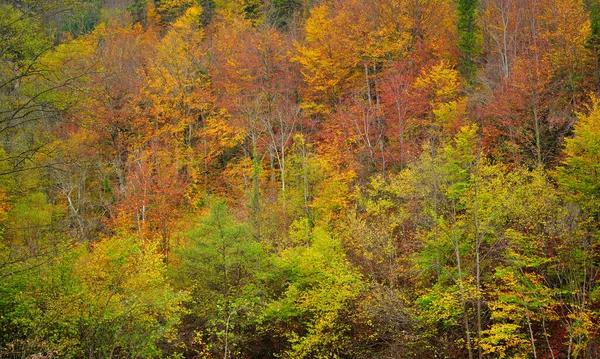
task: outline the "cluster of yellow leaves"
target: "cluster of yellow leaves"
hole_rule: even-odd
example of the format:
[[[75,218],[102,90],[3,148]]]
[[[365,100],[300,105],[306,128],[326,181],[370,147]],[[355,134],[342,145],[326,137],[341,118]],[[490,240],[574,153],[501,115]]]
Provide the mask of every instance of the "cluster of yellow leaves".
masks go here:
[[[441,61],[438,65],[435,65],[423,72],[420,77],[415,80],[414,87],[419,90],[424,92],[428,95],[435,125],[439,127],[444,134],[454,134],[465,124],[467,115],[466,102],[466,98],[460,96],[459,92],[461,88],[460,75],[458,71],[453,68],[445,61]]]
[[[307,99],[303,104],[306,109],[319,113],[325,113],[332,110],[331,105],[335,106],[340,96],[351,88],[355,88],[363,73],[365,66],[371,66],[400,54],[405,46],[407,41],[401,14],[381,18],[382,21],[375,20],[379,11],[391,15],[390,6],[393,0],[382,4],[357,0],[353,0],[343,6],[336,4],[328,5],[322,4],[313,8],[306,24],[306,39],[304,43],[296,43],[298,55],[292,59],[303,66],[302,72],[308,85]]]

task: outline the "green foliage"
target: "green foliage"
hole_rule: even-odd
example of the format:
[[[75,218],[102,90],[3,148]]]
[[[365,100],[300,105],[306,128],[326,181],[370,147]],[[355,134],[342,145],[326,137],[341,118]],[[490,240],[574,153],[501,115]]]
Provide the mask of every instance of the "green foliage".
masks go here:
[[[25,64],[50,48],[52,39],[48,33],[44,28],[39,17],[29,16],[19,9],[7,3],[3,2],[0,6],[0,35],[3,40],[0,46],[0,60],[4,64],[3,68],[10,71],[10,67],[5,68],[6,64],[5,61],[12,61]]]
[[[37,192],[30,195],[17,199],[8,213],[8,218],[6,224],[8,228],[4,234],[6,241],[12,245],[17,246],[32,256],[43,254],[47,247],[51,242],[56,240],[57,235],[52,230],[60,216],[62,208],[48,203],[47,196],[43,193]]]
[[[236,222],[223,202],[217,201],[211,206],[209,214],[203,218],[198,229],[190,233],[191,243],[180,250],[178,254],[180,265],[174,269],[177,286],[191,289],[191,301],[187,303],[190,317],[203,323],[197,332],[200,337],[206,337],[211,344],[210,349],[215,355],[224,356],[250,350],[251,335],[253,322],[264,304],[265,288],[261,286],[262,271],[267,271],[269,264],[260,245],[254,241],[248,226]]]
[[[458,46],[461,51],[461,69],[464,76],[468,82],[473,82],[476,74],[478,61],[478,57],[480,54],[480,36],[478,26],[478,12],[479,0],[457,0],[457,4],[458,20],[457,24],[459,35],[460,36]]]
[[[591,49],[597,57],[600,50],[600,4],[596,1],[590,0],[592,1],[587,1],[588,5],[588,9],[590,18],[591,31],[586,41],[587,47]]]
[[[263,10],[263,5],[264,5],[263,1],[257,0],[243,0],[242,4],[242,8],[243,12],[245,18],[254,22],[256,22],[263,19],[264,15]]]
[[[216,5],[215,0],[199,0],[197,1],[198,5],[202,8],[202,13],[201,20],[203,25],[205,26],[209,24],[215,14],[216,10]]]
[[[34,354],[39,352],[69,358],[78,357],[105,358],[117,355],[122,357],[129,356],[157,357],[161,355],[156,343],[169,338],[181,312],[180,302],[186,297],[181,293],[174,292],[165,280],[165,266],[160,255],[156,254],[155,248],[142,246],[138,240],[129,238],[110,238],[102,241],[89,250],[82,246],[60,247],[61,254],[31,268],[31,261],[20,263],[15,272],[1,287],[3,332],[4,350]]]
[[[519,262],[508,268],[500,267],[496,269],[495,277],[499,282],[493,295],[494,299],[490,304],[492,325],[485,333],[482,344],[485,351],[500,358],[507,357],[515,358],[519,357],[526,358],[527,354],[533,351],[530,340],[530,333],[532,322],[538,322],[545,320],[554,319],[554,308],[557,304],[554,300],[552,290],[545,286],[539,276],[533,273],[525,273]]]
[[[344,254],[339,239],[334,238],[322,228],[316,227],[311,236],[311,245],[285,250],[277,261],[277,266],[285,272],[293,273],[280,299],[270,302],[263,315],[263,328],[283,336],[290,345],[284,354],[286,358],[310,358],[314,357],[331,358],[342,357],[350,353],[353,347],[351,335],[352,307],[363,287],[361,277],[351,266]]]
[[[598,357],[599,279],[600,109],[597,100],[575,123],[572,111],[583,103],[592,67],[581,61],[586,47],[598,52],[598,1],[587,1],[588,18],[580,0],[511,1],[285,0],[13,0],[0,4],[0,357],[129,358],[461,358],[474,357],[525,358]],[[556,167],[524,167],[523,155],[536,150],[539,162],[554,155],[574,122],[573,135],[565,140],[564,160]]]
[[[469,187],[470,176],[473,169],[479,159],[480,154],[477,148],[477,131],[478,129],[476,125],[461,128],[459,133],[455,137],[453,145],[444,147],[444,155],[446,162],[445,170],[446,172],[446,178],[451,182],[446,190],[446,195],[453,200],[459,200],[464,191]]]
[[[464,302],[465,299],[461,296],[461,290],[464,290],[470,294],[477,292],[473,285],[467,286],[463,289],[456,285],[444,286],[446,285],[434,285],[427,293],[418,298],[417,303],[420,310],[421,319],[426,322],[439,323],[446,329],[459,327],[462,316],[465,309]],[[469,298],[470,301],[475,298]]]
[[[133,0],[126,9],[130,12],[134,22],[139,22],[144,23],[148,20],[146,19],[147,13],[147,6],[148,0]]]
[[[600,110],[598,100],[594,98],[587,115],[581,114],[574,128],[574,137],[565,140],[566,144],[564,151],[566,157],[553,174],[560,186],[568,202],[577,206],[569,211],[577,211],[578,219],[574,224],[575,228],[569,233],[569,237],[565,244],[571,248],[560,252],[559,258],[563,267],[557,268],[556,276],[565,275],[571,279],[561,286],[561,299],[567,302],[573,308],[573,312],[566,321],[570,339],[575,342],[574,351],[578,353],[587,349],[592,336],[591,327],[592,317],[598,314],[596,310],[594,315],[588,308],[590,299],[599,299],[588,295],[597,290],[598,284],[594,281],[587,290],[581,284],[587,282],[587,271],[598,271],[599,235],[599,229],[600,207],[598,199],[600,188],[598,182],[600,178]]]
[[[267,17],[270,23],[277,27],[284,28],[289,27],[290,23],[294,18],[294,16],[298,16],[298,14],[302,9],[303,3],[299,0],[272,0]]]
[[[94,29],[101,19],[102,2],[98,0],[85,0],[69,14],[67,20],[62,23],[61,30],[63,32],[67,32],[76,37],[89,33],[94,30]]]
[[[75,271],[83,288],[83,296],[78,298],[77,317],[80,338],[85,338],[82,344],[85,351],[97,357],[106,357],[116,351],[128,355],[154,357],[161,355],[156,343],[172,334],[172,330],[178,322],[182,309],[180,305],[185,296],[172,290],[165,277],[166,269],[163,258],[152,245],[143,245],[137,238],[116,238],[102,240],[93,249],[78,260]]]
[[[588,115],[580,115],[577,123],[574,129],[574,137],[565,140],[566,145],[565,150],[566,157],[561,166],[557,168],[556,177],[562,187],[569,195],[569,199],[582,206],[590,215],[595,216],[600,215],[600,202],[598,202],[597,197],[600,192],[600,174],[598,169],[600,168],[600,106],[598,100],[594,99],[593,105],[589,109]]]
[[[194,6],[196,0],[153,0],[156,9],[156,13],[159,17],[160,22],[166,25],[167,24],[171,23],[183,15],[189,7]]]

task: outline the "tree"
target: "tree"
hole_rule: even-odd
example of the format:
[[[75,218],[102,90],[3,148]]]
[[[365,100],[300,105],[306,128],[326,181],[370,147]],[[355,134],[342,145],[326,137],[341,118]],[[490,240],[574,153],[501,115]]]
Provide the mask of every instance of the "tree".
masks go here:
[[[583,101],[584,78],[576,74],[584,74],[585,40],[587,33],[586,19],[580,1],[567,1],[557,2],[550,0],[543,3],[531,2],[515,3],[489,2],[486,21],[489,40],[498,43],[488,50],[498,55],[500,61],[489,61],[487,70],[482,73],[482,80],[491,90],[483,110],[480,124],[485,135],[484,144],[489,154],[507,161],[535,166],[556,164],[560,156],[560,143],[574,121],[573,113]],[[506,75],[498,78],[499,73]]]
[[[593,218],[597,219],[600,214],[600,207],[598,203],[595,199],[600,190],[598,179],[598,165],[600,162],[600,142],[597,135],[600,131],[600,102],[596,99],[592,99],[593,103],[588,109],[588,114],[581,114],[577,123],[574,129],[574,137],[565,140],[565,153],[566,157],[557,169],[556,175],[563,189],[566,190],[570,200],[578,204],[585,210],[586,214]]]
[[[44,17],[63,11],[69,6],[69,2],[59,1],[23,1],[15,4],[4,2],[0,5],[0,36],[2,40],[0,47],[0,116],[0,133],[4,149],[8,155],[2,158],[11,168],[1,174],[5,175],[17,171],[36,170],[49,164],[33,161],[38,152],[47,153],[48,140],[45,129],[55,123],[60,117],[60,110],[66,107],[55,97],[58,90],[67,88],[72,80],[82,75],[80,73],[66,77],[60,76],[59,69],[42,60],[53,48],[54,35],[44,24]]]
[[[179,285],[183,288],[191,287],[191,300],[186,304],[190,310],[187,321],[193,323],[193,335],[201,340],[211,343],[211,352],[223,358],[228,358],[251,352],[254,339],[254,322],[265,304],[266,297],[265,288],[261,286],[261,275],[268,270],[269,263],[260,245],[254,241],[248,226],[235,220],[222,201],[217,201],[211,207],[207,216],[203,218],[198,228],[190,234],[191,242],[177,251],[177,260],[181,263],[176,269],[175,277]]]
[[[304,95],[304,107],[312,112],[325,113],[339,105],[339,101],[348,95],[348,90],[366,82],[368,87],[363,90],[367,92],[372,90],[369,77],[371,72],[377,71],[377,66],[383,61],[400,53],[406,40],[397,19],[393,17],[382,17],[380,22],[376,15],[378,11],[391,10],[384,7],[389,3],[370,6],[358,0],[354,0],[345,6],[335,3],[331,6],[323,5],[317,6],[312,9],[306,24],[306,41],[296,45],[299,54],[293,59],[302,65],[304,77],[308,86]],[[374,93],[373,98],[378,95]]]
[[[179,211],[184,201],[196,202],[194,196],[199,194],[189,191],[195,185],[200,185],[202,180],[201,174],[203,169],[200,165],[202,151],[198,151],[206,140],[202,135],[202,119],[206,118],[210,112],[214,99],[208,89],[209,83],[204,66],[201,62],[204,55],[201,43],[203,35],[201,27],[201,15],[202,9],[196,6],[191,6],[176,20],[157,46],[156,57],[150,60],[139,96],[139,112],[131,119],[132,124],[138,124],[136,132],[136,147],[129,160],[130,166],[129,171],[132,176],[130,190],[123,202],[135,202],[133,198],[144,198],[132,211],[137,212],[138,221],[149,230],[160,238],[164,252],[169,253],[171,228],[178,217]],[[146,226],[146,222],[153,225]]]
[[[352,354],[354,347],[351,337],[352,307],[363,287],[360,276],[347,261],[342,249],[340,240],[332,237],[324,228],[317,227],[309,233],[309,244],[285,250],[276,264],[284,271],[292,274],[280,298],[269,303],[261,319],[264,328],[275,335],[285,338],[287,344],[281,352],[286,357],[299,358],[316,357],[333,358]]]
[[[166,25],[174,21],[184,15],[189,8],[195,4],[195,0],[152,0],[155,5],[155,9],[157,18],[154,20],[162,23]]]
[[[478,57],[480,53],[480,37],[478,29],[478,12],[479,2],[476,0],[457,0],[457,4],[458,20],[457,24],[458,30],[460,36],[458,45],[461,51],[461,69],[464,77],[469,83],[473,82],[477,71]]]
[[[286,28],[290,29],[296,19],[300,14],[305,6],[304,1],[298,0],[273,0],[267,14],[267,20],[275,26],[279,28]]]
[[[489,328],[485,330],[481,345],[486,353],[491,353],[499,357],[525,357],[531,352],[536,359],[541,354],[542,347],[546,346],[545,350],[553,357],[555,348],[551,347],[549,338],[553,335],[546,330],[547,323],[558,319],[555,313],[558,303],[555,298],[556,293],[544,283],[543,275],[532,271],[551,261],[535,253],[541,248],[535,248],[539,243],[523,236],[519,232],[507,231],[506,235],[511,242],[506,254],[507,260],[507,266],[498,266],[494,275],[501,283],[490,296],[494,299],[490,302],[491,319],[492,323]],[[537,334],[533,328],[540,322],[543,332],[544,342],[536,340]],[[535,244],[528,247],[528,242]]]
[[[110,358],[128,356],[138,356],[151,357],[161,355],[156,343],[168,337],[179,320],[184,293],[175,293],[165,281],[165,266],[160,255],[156,254],[155,248],[140,246],[140,242],[131,238],[108,238],[98,243],[90,250],[81,245],[68,249],[59,256],[38,266],[35,271],[27,271],[11,278],[7,286],[3,288],[3,302],[7,317],[1,320],[9,326],[3,332],[3,350],[9,349],[8,354],[23,353],[27,355],[57,355],[67,357]],[[18,292],[5,292],[6,288],[22,290]],[[9,302],[12,306],[6,307]]]
[[[600,6],[597,2],[593,1],[587,1],[590,20],[591,30],[589,35],[586,41],[586,46],[589,50],[591,52],[593,64],[595,86],[596,92],[600,87]]]
[[[566,321],[569,331],[569,353],[577,354],[587,350],[592,350],[591,343],[595,335],[590,326],[591,314],[590,310],[599,298],[593,294],[598,292],[597,278],[600,271],[597,260],[599,251],[598,244],[600,207],[597,198],[600,188],[598,184],[598,167],[600,163],[600,142],[597,137],[600,130],[600,112],[598,100],[594,98],[587,114],[580,114],[579,119],[574,128],[574,137],[565,140],[566,144],[564,151],[566,157],[554,174],[569,203],[577,204],[575,228],[570,230],[572,240],[568,242],[571,250],[564,252],[562,275],[570,280],[560,283],[571,291],[565,291],[565,305],[570,307],[571,313]]]

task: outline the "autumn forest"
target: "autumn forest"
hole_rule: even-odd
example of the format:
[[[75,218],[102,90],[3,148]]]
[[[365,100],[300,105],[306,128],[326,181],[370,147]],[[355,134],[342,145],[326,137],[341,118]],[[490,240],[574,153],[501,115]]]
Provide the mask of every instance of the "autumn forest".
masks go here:
[[[551,359],[600,358],[600,6],[597,0],[0,0],[0,358],[154,358],[289,359],[516,358]]]

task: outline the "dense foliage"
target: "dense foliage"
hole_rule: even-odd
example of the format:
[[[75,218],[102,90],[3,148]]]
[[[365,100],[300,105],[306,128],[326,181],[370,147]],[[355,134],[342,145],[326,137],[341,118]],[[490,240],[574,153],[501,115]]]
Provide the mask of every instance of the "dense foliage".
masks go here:
[[[600,320],[600,99],[600,4],[591,0],[0,0],[0,358],[600,358]]]

